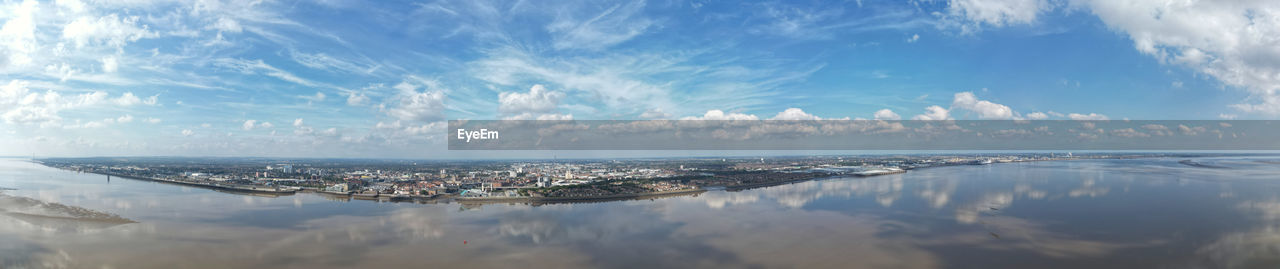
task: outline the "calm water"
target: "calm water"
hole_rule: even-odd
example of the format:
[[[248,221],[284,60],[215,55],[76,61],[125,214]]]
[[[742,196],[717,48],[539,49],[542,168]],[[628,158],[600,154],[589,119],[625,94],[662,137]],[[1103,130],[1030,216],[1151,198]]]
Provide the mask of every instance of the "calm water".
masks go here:
[[[0,187],[16,188],[2,193],[118,214],[138,223],[114,225],[0,216],[0,268],[338,268],[386,266],[497,268],[524,267],[590,268],[603,267],[650,268],[693,267],[724,268],[1280,268],[1280,157],[1195,159],[1200,163],[1229,167],[1220,169],[1185,166],[1172,159],[1073,161],[934,168],[881,177],[829,179],[739,192],[714,191],[696,196],[637,201],[539,206],[379,203],[364,201],[335,201],[311,194],[277,197],[257,197],[178,186],[62,171],[16,160],[0,160]]]

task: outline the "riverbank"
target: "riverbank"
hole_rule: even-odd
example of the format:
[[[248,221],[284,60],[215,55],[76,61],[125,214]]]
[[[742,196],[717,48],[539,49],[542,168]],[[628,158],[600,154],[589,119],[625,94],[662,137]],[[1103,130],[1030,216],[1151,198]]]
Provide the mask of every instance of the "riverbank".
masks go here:
[[[761,188],[799,183],[807,181],[842,177],[841,175],[827,174],[828,175],[782,181],[768,182],[747,184],[743,184],[727,186],[722,187],[727,191],[733,192]]]
[[[291,195],[301,189],[296,187],[276,187],[256,186],[209,182],[200,182],[177,180],[113,173],[94,171],[80,171],[60,168],[46,165],[48,167],[63,170],[102,175],[110,177],[113,176],[123,178],[172,184],[195,187],[210,189],[219,191],[242,192],[248,194],[265,194],[278,196],[285,195]]]
[[[386,194],[361,194],[349,192],[336,192],[304,188],[298,192],[307,192],[312,193],[329,198],[336,198],[347,201],[352,200],[367,200],[383,202],[416,202],[420,203],[440,201],[452,197],[452,195],[443,194],[431,195],[408,195]]]
[[[642,193],[620,194],[597,196],[569,197],[457,197],[452,200],[462,203],[523,203],[544,204],[567,203],[597,202],[627,200],[636,200],[698,194],[708,191],[705,189],[697,188],[693,189]]]

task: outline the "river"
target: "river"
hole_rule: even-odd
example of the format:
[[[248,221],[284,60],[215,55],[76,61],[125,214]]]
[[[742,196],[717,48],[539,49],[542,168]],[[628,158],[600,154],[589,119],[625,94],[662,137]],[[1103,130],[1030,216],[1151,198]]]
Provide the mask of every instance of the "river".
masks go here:
[[[1280,268],[1280,157],[1194,158],[1199,167],[1178,163],[1183,159],[1083,160],[944,167],[866,178],[834,178],[735,192],[715,190],[694,196],[579,204],[528,205],[488,204],[481,206],[343,201],[308,193],[276,197],[259,197],[204,189],[59,170],[16,159],[0,159],[0,186],[4,195],[118,215],[134,222],[107,222],[17,214],[11,209],[0,215],[0,268],[375,268],[382,265],[411,268],[911,268]]]

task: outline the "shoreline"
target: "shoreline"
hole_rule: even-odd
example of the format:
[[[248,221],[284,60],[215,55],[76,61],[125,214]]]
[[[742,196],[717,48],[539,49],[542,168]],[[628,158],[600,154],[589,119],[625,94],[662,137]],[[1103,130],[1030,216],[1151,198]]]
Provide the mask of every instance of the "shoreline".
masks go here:
[[[461,203],[477,204],[500,203],[525,203],[546,204],[563,203],[586,202],[597,202],[631,200],[639,200],[651,198],[655,198],[679,196],[703,193],[709,191],[704,188],[696,188],[693,189],[656,192],[652,192],[628,194],[618,194],[602,196],[570,197],[456,197],[452,200]]]
[[[173,180],[121,174],[101,172],[93,171],[94,172],[77,171],[50,166],[40,163],[46,167],[62,170],[101,175],[110,177],[112,176],[136,180],[164,183],[209,189],[211,190],[247,194],[251,195],[256,194],[261,194],[278,196],[293,195],[302,188],[281,188],[265,189],[254,186],[241,186],[228,184],[208,183]]]
[[[728,186],[702,186],[692,189],[672,191],[576,197],[461,197],[450,194],[440,194],[428,196],[418,195],[365,194],[330,192],[308,187],[294,187],[267,189],[250,186],[182,181],[102,172],[91,172],[65,169],[48,165],[38,161],[31,161],[43,166],[60,170],[120,177],[137,180],[165,183],[208,189],[220,192],[235,194],[270,197],[288,196],[298,193],[311,193],[334,200],[361,200],[378,202],[445,203],[457,202],[461,204],[495,204],[504,203],[508,204],[521,203],[535,205],[565,203],[586,203],[648,199],[699,194],[714,190],[733,192],[835,178],[861,178],[908,173],[910,170],[969,165],[975,164],[959,164],[918,167],[883,173],[865,174],[841,174],[833,173],[809,178]],[[1053,161],[1069,161],[1082,159],[1055,159],[1051,160],[1024,161],[1011,163]],[[1002,164],[1007,162],[998,162],[980,165]],[[1132,159],[1130,158],[1099,158],[1102,159]]]

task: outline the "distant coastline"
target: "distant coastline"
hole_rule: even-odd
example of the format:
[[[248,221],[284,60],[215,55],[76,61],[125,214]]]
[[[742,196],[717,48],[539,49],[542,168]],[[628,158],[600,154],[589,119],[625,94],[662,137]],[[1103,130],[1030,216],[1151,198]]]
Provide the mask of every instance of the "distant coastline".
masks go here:
[[[366,200],[382,202],[446,203],[481,204],[518,203],[535,205],[563,203],[584,203],[650,199],[677,196],[696,195],[714,190],[734,192],[831,178],[866,177],[906,173],[912,170],[961,165],[986,165],[1010,162],[1024,162],[1078,160],[1074,158],[1049,158],[994,161],[990,158],[979,157],[972,160],[904,166],[900,168],[892,166],[860,170],[843,170],[849,168],[841,166],[812,167],[807,169],[783,171],[767,170],[743,170],[671,177],[663,177],[622,181],[600,181],[563,188],[521,188],[520,195],[466,196],[454,193],[412,194],[373,193],[356,191],[336,192],[314,187],[259,185],[249,185],[208,181],[208,182],[161,178],[89,169],[76,169],[55,166],[36,159],[30,161],[54,169],[193,187],[235,194],[271,197],[293,195],[299,192],[310,193],[337,200]],[[1165,156],[1120,155],[1116,156],[1092,156],[1079,159],[1123,159],[1151,157],[1171,157]],[[670,184],[678,189],[658,191],[651,187],[637,188],[637,184],[658,184]],[[1183,159],[1180,164],[1197,167],[1214,168],[1224,168]],[[637,191],[642,189],[648,189],[654,191]]]

